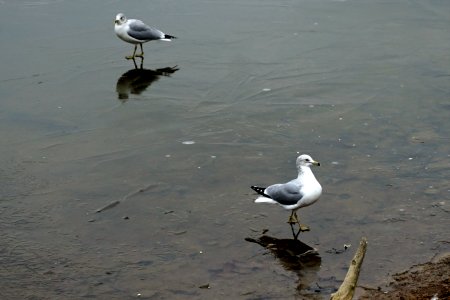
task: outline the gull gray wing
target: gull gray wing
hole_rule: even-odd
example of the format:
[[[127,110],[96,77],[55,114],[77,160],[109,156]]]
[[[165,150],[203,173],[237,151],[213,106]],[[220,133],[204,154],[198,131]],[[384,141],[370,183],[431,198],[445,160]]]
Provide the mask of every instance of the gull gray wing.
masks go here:
[[[129,25],[130,30],[129,30],[128,34],[132,37],[139,40],[157,40],[165,38],[165,34],[159,30],[151,27],[139,20],[133,20]]]
[[[293,205],[297,203],[303,196],[298,185],[290,182],[283,184],[277,184],[269,186],[264,192],[274,200],[283,205]]]

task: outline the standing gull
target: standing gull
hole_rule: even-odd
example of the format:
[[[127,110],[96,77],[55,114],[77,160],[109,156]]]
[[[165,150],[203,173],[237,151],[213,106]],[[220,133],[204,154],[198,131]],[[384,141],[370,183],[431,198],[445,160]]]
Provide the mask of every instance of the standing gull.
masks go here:
[[[286,183],[272,185],[266,188],[255,186],[250,187],[260,195],[255,201],[255,203],[273,203],[281,205],[285,209],[291,210],[291,214],[288,221],[290,225],[297,223],[299,226],[301,231],[306,231],[310,230],[307,226],[301,225],[296,212],[299,208],[305,207],[311,205],[317,201],[321,195],[322,191],[322,187],[315,177],[310,168],[311,165],[320,166],[320,163],[314,160],[309,155],[303,154],[296,159],[296,164],[298,171],[298,177]]]
[[[135,45],[133,55],[125,57],[128,59],[132,59],[136,57],[143,57],[144,53],[143,51],[142,44],[149,41],[154,40],[170,41],[176,37],[168,35],[157,29],[151,27],[139,20],[133,19],[127,19],[124,14],[120,13],[116,15],[115,22],[115,27],[114,29],[117,36],[124,41]],[[137,46],[139,43],[141,50],[141,54],[136,54]]]

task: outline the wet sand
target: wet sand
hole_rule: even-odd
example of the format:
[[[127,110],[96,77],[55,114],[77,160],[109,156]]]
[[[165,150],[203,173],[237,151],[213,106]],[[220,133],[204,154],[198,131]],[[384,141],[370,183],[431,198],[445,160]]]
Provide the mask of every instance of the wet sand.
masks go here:
[[[387,287],[372,289],[365,289],[358,299],[433,299],[448,299],[450,296],[450,267],[450,255],[448,252],[446,255],[431,262],[413,266],[412,268],[403,272],[394,275],[392,280]]]
[[[0,248],[0,298],[5,299],[275,299],[327,299],[343,280],[355,246],[344,251],[344,244],[357,245],[363,235],[370,242],[359,281],[362,286],[382,286],[394,274],[449,251],[449,200],[450,128],[448,124],[450,69],[448,28],[450,24],[450,3],[429,1],[278,1],[188,1],[184,4],[161,1],[126,4],[116,1],[102,3],[58,1],[2,1],[0,5],[3,64],[0,73],[0,124],[3,143],[0,149],[0,227],[3,242]],[[323,165],[313,170],[325,190],[319,202],[298,212],[311,231],[299,235],[302,242],[317,249],[321,262],[292,270],[264,247],[247,241],[265,235],[281,240],[293,237],[286,221],[289,213],[275,206],[253,204],[255,196],[249,186],[282,182],[294,177],[297,152],[310,154]],[[144,72],[129,82],[135,66],[124,58],[133,48],[114,37],[113,23],[116,12],[122,12],[179,37],[174,43],[145,43]],[[96,210],[116,201],[121,203],[97,214]],[[172,68],[178,69],[165,75],[157,70]]]

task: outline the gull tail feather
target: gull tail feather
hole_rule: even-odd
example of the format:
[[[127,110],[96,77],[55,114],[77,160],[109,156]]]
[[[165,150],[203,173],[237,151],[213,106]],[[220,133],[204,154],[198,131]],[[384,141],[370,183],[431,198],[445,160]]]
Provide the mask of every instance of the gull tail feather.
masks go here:
[[[271,203],[275,204],[278,203],[274,200],[270,198],[268,198],[264,196],[260,196],[253,202],[258,203]]]

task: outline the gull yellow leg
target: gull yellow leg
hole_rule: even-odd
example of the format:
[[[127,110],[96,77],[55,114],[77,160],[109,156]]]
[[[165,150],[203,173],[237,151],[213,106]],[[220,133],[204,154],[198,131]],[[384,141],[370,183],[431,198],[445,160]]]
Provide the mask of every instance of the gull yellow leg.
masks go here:
[[[134,51],[132,55],[131,56],[127,56],[124,58],[129,59],[133,59],[137,56],[135,55],[137,48],[137,43],[134,48]]]
[[[143,57],[144,55],[142,43],[138,44],[140,45],[141,53],[139,54],[134,55],[137,57]]]
[[[295,224],[299,222],[298,221],[296,217],[295,211],[293,209],[287,223],[293,225],[291,224]]]
[[[300,231],[302,232],[306,231],[310,231],[310,228],[308,226],[304,225],[301,224],[299,219],[295,211],[293,213],[297,222],[297,223],[299,226]]]

